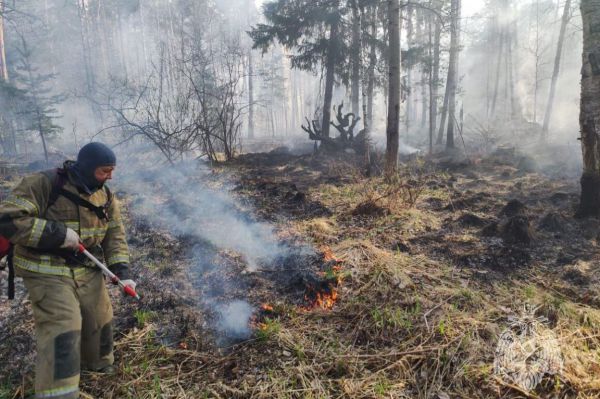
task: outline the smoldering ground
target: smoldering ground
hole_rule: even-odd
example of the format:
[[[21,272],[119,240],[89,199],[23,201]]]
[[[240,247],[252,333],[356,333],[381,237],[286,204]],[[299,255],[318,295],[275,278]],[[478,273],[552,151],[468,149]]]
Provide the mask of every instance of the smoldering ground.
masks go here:
[[[115,186],[130,196],[129,210],[133,219],[142,221],[155,228],[164,230],[190,243],[185,255],[190,268],[188,274],[198,293],[197,303],[211,319],[209,328],[216,330],[217,342],[223,344],[251,336],[250,321],[255,309],[248,301],[253,284],[247,280],[259,267],[263,270],[276,269],[283,259],[314,254],[313,250],[304,246],[293,246],[281,241],[272,225],[254,218],[252,207],[233,197],[229,192],[229,187],[211,184],[211,171],[202,161],[185,161],[173,166],[162,166],[152,162],[140,163],[133,161],[119,167],[120,171]]]

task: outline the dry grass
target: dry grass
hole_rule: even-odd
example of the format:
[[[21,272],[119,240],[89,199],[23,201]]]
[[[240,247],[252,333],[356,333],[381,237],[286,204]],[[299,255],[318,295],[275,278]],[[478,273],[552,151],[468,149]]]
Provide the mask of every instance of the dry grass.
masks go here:
[[[543,268],[532,267],[527,273],[496,280],[480,276],[482,270],[458,269],[448,260],[425,253],[409,254],[393,250],[387,243],[393,238],[416,237],[444,228],[444,216],[418,206],[425,197],[451,201],[447,188],[409,182],[416,172],[408,169],[398,180],[366,179],[352,172],[350,181],[341,185],[325,184],[312,188],[309,195],[333,210],[333,216],[297,220],[286,227],[310,238],[314,244],[330,246],[333,253],[341,262],[345,278],[339,291],[340,299],[332,310],[305,310],[273,299],[276,309],[253,339],[226,351],[209,350],[196,343],[196,337],[190,336],[184,341],[187,348],[162,346],[155,335],[155,326],[150,321],[117,341],[118,375],[108,378],[90,375],[83,379],[85,397],[124,398],[410,398],[600,398],[600,312],[591,300],[587,302]],[[538,308],[537,314],[550,320],[547,328],[554,333],[562,349],[564,368],[559,375],[545,377],[535,391],[528,392],[512,382],[501,379],[492,372],[498,337],[508,325],[508,317],[517,314],[527,304]],[[374,217],[353,216],[350,211],[367,200],[391,211],[389,215]],[[479,239],[471,231],[451,237],[452,242],[469,244]],[[343,175],[344,171],[335,169],[331,172]]]
[[[225,354],[164,348],[153,343],[151,325],[120,341],[118,346],[123,366],[112,390],[99,385],[90,392],[103,392],[105,397],[180,398],[420,398],[569,397],[590,398],[599,396],[600,312],[561,293],[541,270],[532,269],[530,275],[502,281],[488,281],[475,278],[472,271],[459,269],[442,260],[436,260],[424,254],[410,255],[392,250],[379,239],[387,234],[419,235],[442,228],[440,216],[414,206],[422,197],[448,199],[448,191],[419,185],[411,195],[405,186],[411,175],[408,171],[402,179],[390,182],[379,179],[366,180],[354,175],[352,181],[340,186],[327,185],[315,188],[310,195],[334,210],[334,216],[295,222],[292,229],[310,236],[315,244],[329,244],[335,256],[341,260],[346,278],[340,290],[340,300],[331,311],[319,310],[307,311],[283,305],[256,338]],[[538,313],[554,321],[551,328],[562,348],[564,367],[559,376],[547,376],[534,392],[527,392],[517,385],[492,374],[496,344],[511,315],[516,315],[526,303],[539,308]],[[391,211],[389,216],[373,217],[356,226],[349,210],[368,200]],[[456,243],[471,243],[479,238],[467,232],[452,238]]]

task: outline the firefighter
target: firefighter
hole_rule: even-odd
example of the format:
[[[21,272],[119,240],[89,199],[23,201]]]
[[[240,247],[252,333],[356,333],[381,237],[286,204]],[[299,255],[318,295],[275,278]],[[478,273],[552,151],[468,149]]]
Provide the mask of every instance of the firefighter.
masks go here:
[[[125,284],[135,288],[135,282],[129,278],[129,253],[118,201],[105,184],[112,176],[117,161],[113,151],[102,143],[92,142],[81,148],[76,162],[66,161],[62,168],[35,173],[24,178],[0,206],[0,234],[9,239],[13,246],[13,261],[16,275],[23,278],[33,310],[37,348],[35,384],[36,398],[79,398],[79,382],[81,369],[109,373],[114,372],[112,317],[113,313],[103,275],[100,270],[87,260],[79,257],[76,252],[80,242],[93,254],[104,258],[107,265]]]

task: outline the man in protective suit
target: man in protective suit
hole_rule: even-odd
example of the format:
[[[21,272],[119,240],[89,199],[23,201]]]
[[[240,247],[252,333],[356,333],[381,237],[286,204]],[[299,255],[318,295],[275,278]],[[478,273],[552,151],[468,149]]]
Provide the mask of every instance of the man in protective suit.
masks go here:
[[[109,268],[127,285],[135,286],[128,273],[129,255],[125,232],[120,213],[118,201],[105,184],[111,177],[116,164],[116,157],[112,150],[102,143],[92,142],[81,148],[76,162],[66,161],[62,168],[35,173],[24,178],[5,201],[0,204],[0,234],[9,239],[13,246],[13,261],[17,276],[21,276],[28,291],[34,315],[37,349],[35,386],[36,398],[52,398],[67,399],[79,397],[80,369],[109,373],[114,371],[112,318],[113,312],[102,272],[90,262],[76,254],[80,241],[93,254],[104,259]]]

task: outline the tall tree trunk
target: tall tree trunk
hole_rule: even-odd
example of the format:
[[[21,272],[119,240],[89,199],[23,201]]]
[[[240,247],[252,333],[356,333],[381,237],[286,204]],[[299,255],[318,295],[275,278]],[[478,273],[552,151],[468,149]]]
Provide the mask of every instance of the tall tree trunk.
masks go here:
[[[433,121],[431,117],[433,113],[432,109],[434,101],[433,94],[433,29],[433,24],[432,20],[433,18],[430,14],[428,22],[428,55],[430,60],[428,77],[429,79],[428,83],[429,93],[429,132],[428,136],[429,142],[429,154],[433,154],[433,129],[434,131]]]
[[[436,22],[435,23],[434,50],[433,48],[433,70],[432,89],[431,112],[430,119],[432,127],[432,134],[435,132],[436,128],[438,109],[438,98],[439,82],[440,62],[441,28],[441,23],[439,17],[434,16]]]
[[[377,61],[376,43],[377,35],[377,13],[376,8],[373,12],[371,24],[371,41],[369,58],[368,77],[367,93],[368,101],[367,111],[368,117],[368,124],[372,129],[373,124],[374,100],[375,76],[375,68]]]
[[[322,134],[326,137],[330,137],[331,102],[332,103],[334,80],[335,76],[334,73],[337,57],[338,25],[338,21],[331,24],[330,29],[329,41],[326,64],[326,72],[325,89],[323,110],[322,129]]]
[[[400,51],[400,7],[399,0],[388,0],[389,50],[388,111],[386,135],[387,136],[385,170],[388,176],[395,172],[397,167],[399,140],[400,88],[400,70],[401,66]]]
[[[583,173],[581,179],[581,198],[578,211],[578,216],[600,216],[600,74],[600,29],[596,28],[600,25],[600,7],[598,7],[598,0],[581,0],[580,6],[583,24],[583,59],[581,89],[580,126],[583,161]]]
[[[451,69],[449,67],[446,80],[445,92],[441,112],[442,112],[441,117],[437,140],[436,139],[436,144],[441,145],[443,142],[443,136],[445,131],[448,112],[448,108],[450,92],[450,85],[449,85],[451,73]]]
[[[460,0],[451,0],[451,36],[449,68],[449,76],[450,80],[447,83],[449,87],[448,114],[448,125],[446,141],[446,148],[450,149],[454,148],[454,128],[457,120],[456,115],[456,94],[458,83],[458,61],[460,41],[459,34],[460,4]]]
[[[427,122],[428,112],[427,77],[426,70],[423,63],[419,69],[420,79],[420,100],[421,104],[420,119],[420,126],[421,130],[425,129]],[[426,20],[423,9],[419,8],[417,10],[417,39],[420,46],[430,48],[431,44],[426,41],[426,34],[425,34],[427,26]]]
[[[536,0],[536,20],[535,41],[534,54],[535,60],[534,83],[533,110],[533,122],[537,123],[538,100],[539,84],[540,82],[539,75],[541,59],[540,54],[540,45],[539,38],[540,34],[539,7],[539,1],[541,0]]]
[[[519,33],[517,21],[517,18],[514,18],[511,27],[512,36],[510,57],[511,61],[511,69],[513,85],[513,92],[514,96],[513,101],[514,107],[514,114],[513,118],[520,120],[524,120],[523,109],[518,91],[520,79],[519,69],[520,63],[518,47],[519,49]]]
[[[254,137],[254,75],[254,70],[252,53],[252,49],[248,49],[248,62],[249,66],[248,81],[248,99],[249,103],[248,118],[248,138],[253,139]]]
[[[410,128],[412,120],[413,108],[413,99],[414,93],[412,85],[412,67],[407,65],[406,83],[408,92],[406,100],[406,106],[405,123],[407,139],[410,132]],[[408,49],[412,48],[413,44],[414,29],[413,28],[413,7],[409,6],[407,7],[406,18],[407,23],[406,30]]]
[[[360,86],[361,54],[361,34],[360,30],[361,18],[358,5],[358,0],[352,0],[351,4],[352,10],[352,61],[351,84],[351,97],[352,113],[357,116],[360,114],[359,102],[360,94]]]
[[[543,138],[546,138],[548,133],[550,120],[551,117],[557,82],[560,71],[560,65],[566,29],[569,18],[571,4],[571,0],[566,0],[563,12],[560,31],[554,63],[554,67],[551,81],[551,85],[544,118],[542,131],[543,133]],[[600,7],[600,4],[596,3],[596,8]]]
[[[38,109],[36,105],[37,112],[36,110],[36,114],[38,131],[39,134],[42,142],[45,159],[46,165],[49,166],[49,159],[47,147],[46,140],[42,125],[42,117],[39,111],[39,107]]]
[[[438,83],[439,79],[440,48],[441,26],[439,19],[436,14],[431,13],[429,17],[429,55],[432,62],[429,69],[429,95],[430,99],[429,106],[429,150],[431,154],[433,151],[433,139],[436,128],[437,116]],[[433,31],[434,18],[435,20],[435,34]]]
[[[513,45],[513,33],[512,31],[507,41],[507,58],[509,78],[509,83],[511,111],[511,120],[520,120],[520,116],[521,116],[519,100],[516,92],[515,75],[514,68],[515,70],[515,65],[513,61],[513,53],[512,49]]]
[[[3,81],[8,82],[9,78],[7,65],[6,60],[4,38],[4,22],[3,18],[4,2],[0,0],[0,77]]]
[[[96,105],[92,100],[92,98],[95,94],[95,78],[92,65],[91,58],[90,29],[89,15],[86,10],[86,5],[84,0],[78,0],[77,5],[80,23],[80,39],[82,50],[82,58],[85,75],[85,83],[86,93],[97,118],[99,122],[100,120],[99,112]]]
[[[501,65],[504,41],[505,41],[504,34],[504,28],[499,22],[498,27],[499,31],[498,36],[498,40],[499,40],[496,64],[497,67],[492,100],[491,107],[489,114],[492,119],[495,117],[497,100],[498,96],[499,88],[499,84],[502,66]]]

